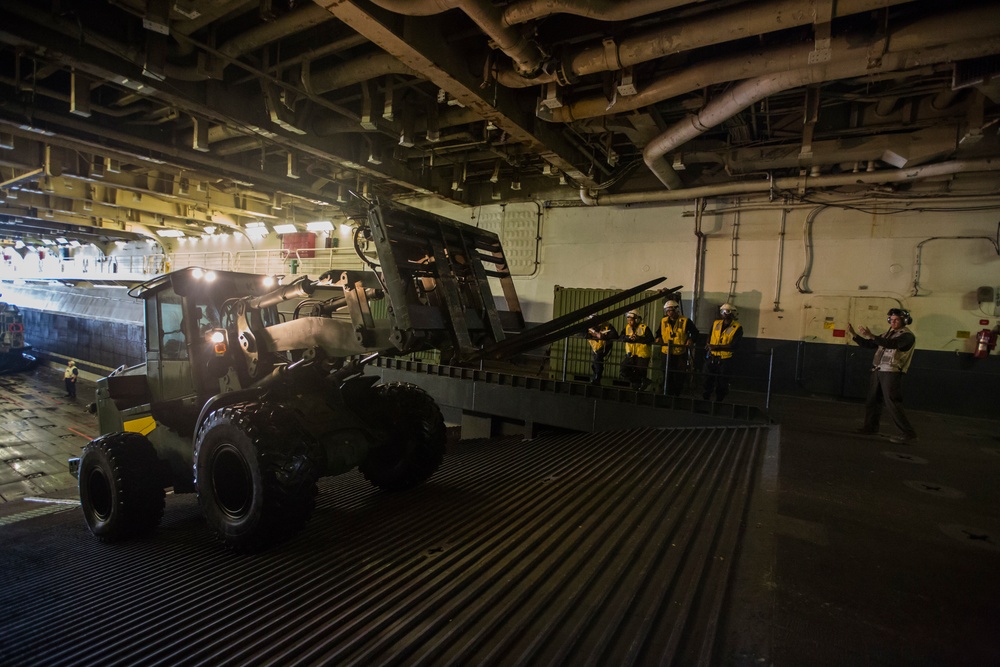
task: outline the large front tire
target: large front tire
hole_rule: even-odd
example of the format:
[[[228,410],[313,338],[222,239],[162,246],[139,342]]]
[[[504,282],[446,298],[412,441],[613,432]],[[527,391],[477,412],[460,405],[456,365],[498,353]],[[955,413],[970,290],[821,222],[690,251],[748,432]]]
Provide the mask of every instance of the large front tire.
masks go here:
[[[79,488],[81,504],[86,522],[92,533],[103,541],[112,542],[131,537],[143,536],[155,530],[163,516],[165,492],[159,474],[159,464],[154,448],[147,438],[137,433],[111,433],[93,440],[84,448],[79,464]]]
[[[385,432],[385,440],[371,451],[359,467],[363,475],[375,486],[386,491],[398,491],[411,488],[424,482],[438,470],[445,454],[446,430],[442,413],[432,397],[419,387],[408,383],[392,383],[374,387],[370,409],[372,418]]]
[[[223,408],[211,414],[199,430],[195,445],[195,481],[200,505],[209,527],[226,547],[239,552],[258,551],[293,534],[302,528],[311,514],[315,504],[317,474],[306,450],[305,439],[294,411],[283,407],[241,404]]]

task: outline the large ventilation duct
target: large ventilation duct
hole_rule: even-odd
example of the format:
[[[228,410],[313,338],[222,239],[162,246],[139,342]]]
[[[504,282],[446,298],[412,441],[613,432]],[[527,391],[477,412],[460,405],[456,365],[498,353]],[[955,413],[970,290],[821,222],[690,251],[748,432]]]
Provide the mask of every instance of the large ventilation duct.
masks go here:
[[[760,2],[744,3],[725,12],[715,12],[694,18],[679,21],[623,39],[619,42],[609,39],[576,50],[563,57],[558,65],[545,66],[548,72],[558,71],[561,80],[569,81],[581,76],[618,70],[689,50],[762,35],[780,30],[830,21],[835,18],[881,9],[911,0],[842,0],[835,4],[835,10],[826,9],[827,16],[823,17],[822,5],[829,4],[819,0],[765,0]],[[517,84],[515,76],[511,76],[501,68],[498,74],[499,82]]]
[[[647,145],[643,152],[644,161],[657,178],[668,188],[675,189],[683,186],[680,178],[665,158],[665,154],[759,101],[778,92],[806,85],[882,72],[900,70],[927,64],[978,57],[1000,53],[1000,23],[993,21],[984,26],[983,22],[996,17],[997,10],[993,7],[954,14],[945,18],[923,20],[893,34],[887,39],[890,46],[910,48],[905,51],[883,53],[874,66],[870,42],[865,42],[845,53],[838,53],[835,62],[760,77],[743,82],[710,102],[696,115],[684,119]],[[987,31],[991,37],[984,38]]]

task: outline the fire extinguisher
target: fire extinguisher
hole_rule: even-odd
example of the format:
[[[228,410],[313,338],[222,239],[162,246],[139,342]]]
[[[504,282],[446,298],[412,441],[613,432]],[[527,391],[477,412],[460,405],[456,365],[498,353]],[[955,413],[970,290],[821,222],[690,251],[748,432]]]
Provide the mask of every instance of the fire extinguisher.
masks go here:
[[[974,358],[984,358],[988,357],[990,353],[997,345],[998,332],[999,326],[992,330],[988,329],[981,330],[977,335],[977,346],[974,354]]]

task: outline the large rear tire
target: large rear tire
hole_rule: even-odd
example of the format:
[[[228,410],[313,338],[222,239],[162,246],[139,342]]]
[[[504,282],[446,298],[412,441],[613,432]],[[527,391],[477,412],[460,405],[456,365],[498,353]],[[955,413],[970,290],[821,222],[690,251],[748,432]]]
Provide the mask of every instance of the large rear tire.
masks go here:
[[[431,396],[418,386],[407,383],[391,383],[374,387],[369,414],[373,422],[385,431],[385,441],[371,451],[359,467],[363,475],[375,486],[386,491],[398,491],[408,489],[423,483],[438,470],[444,458],[446,442],[446,429],[441,411]]]
[[[195,445],[195,481],[200,505],[209,527],[226,547],[238,552],[256,552],[292,535],[303,527],[315,506],[317,472],[308,455],[305,437],[300,425],[300,418],[294,410],[279,405],[241,404],[223,408],[210,414],[199,430]]]
[[[86,522],[92,533],[103,541],[112,542],[131,537],[142,536],[152,532],[158,526],[163,514],[165,493],[159,474],[159,464],[154,448],[147,438],[137,433],[111,433],[93,440],[83,449],[79,469],[79,488],[81,504]]]

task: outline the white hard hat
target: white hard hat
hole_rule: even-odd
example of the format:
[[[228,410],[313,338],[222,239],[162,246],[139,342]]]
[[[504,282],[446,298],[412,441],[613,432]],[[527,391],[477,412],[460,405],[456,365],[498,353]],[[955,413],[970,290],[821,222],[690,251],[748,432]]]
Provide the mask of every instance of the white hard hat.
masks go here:
[[[668,308],[678,308],[679,306],[678,302],[673,300],[669,300],[665,302],[664,307],[664,311]]]
[[[638,320],[641,320],[641,316],[639,312],[636,310],[631,310],[626,313],[626,317],[629,318],[629,317],[634,318]]]
[[[734,314],[736,311],[736,307],[729,303],[724,303],[719,309],[721,314]]]

